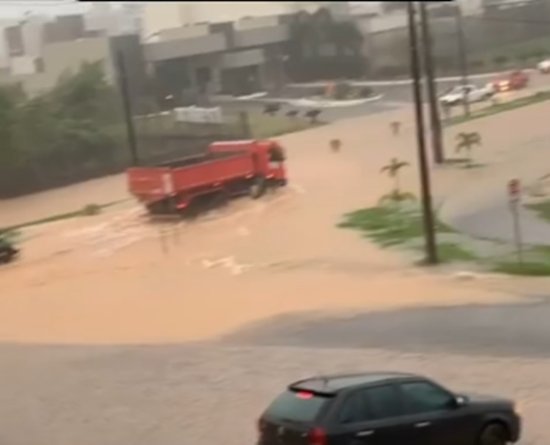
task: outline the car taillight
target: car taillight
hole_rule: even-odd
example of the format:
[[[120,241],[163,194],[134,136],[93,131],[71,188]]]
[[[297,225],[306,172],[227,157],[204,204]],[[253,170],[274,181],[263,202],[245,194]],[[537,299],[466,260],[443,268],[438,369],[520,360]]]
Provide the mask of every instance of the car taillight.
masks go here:
[[[311,399],[314,397],[314,394],[310,392],[306,391],[299,391],[296,393],[296,397],[306,400]]]
[[[310,431],[308,435],[308,441],[309,445],[326,445],[327,443],[327,439],[325,431],[321,428],[315,428],[311,430]]]

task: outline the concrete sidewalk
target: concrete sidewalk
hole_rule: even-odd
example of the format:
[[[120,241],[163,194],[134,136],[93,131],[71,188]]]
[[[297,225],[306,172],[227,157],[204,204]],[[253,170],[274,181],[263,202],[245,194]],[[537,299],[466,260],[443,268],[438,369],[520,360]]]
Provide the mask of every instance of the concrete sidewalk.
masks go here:
[[[443,196],[439,215],[441,219],[459,231],[471,236],[506,242],[514,242],[513,221],[507,189],[508,180],[518,178],[524,189],[523,201],[528,198],[526,189],[538,179],[549,172],[548,160],[550,156],[550,136],[540,136],[520,144],[505,148],[500,153],[485,154],[483,161],[487,163],[487,167],[465,171],[464,180],[460,181],[459,187]],[[550,225],[524,206],[520,206],[520,217],[523,240],[527,244],[550,245]],[[525,113],[527,109],[509,113]],[[498,120],[500,116],[496,115],[490,119]],[[501,132],[508,126],[503,123]],[[513,135],[509,135],[513,144],[518,142],[513,141]]]

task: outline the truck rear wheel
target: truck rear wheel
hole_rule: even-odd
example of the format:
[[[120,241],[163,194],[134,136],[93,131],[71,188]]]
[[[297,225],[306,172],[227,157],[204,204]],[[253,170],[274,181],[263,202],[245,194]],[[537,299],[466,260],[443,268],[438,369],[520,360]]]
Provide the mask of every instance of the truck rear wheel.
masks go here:
[[[153,202],[146,205],[149,214],[154,215],[163,215],[176,213],[175,207],[174,203],[172,199],[163,199],[165,200],[157,201]]]
[[[265,193],[267,185],[265,178],[263,176],[259,176],[255,178],[254,178],[251,183],[249,189],[249,193],[252,199],[257,199],[259,198]]]

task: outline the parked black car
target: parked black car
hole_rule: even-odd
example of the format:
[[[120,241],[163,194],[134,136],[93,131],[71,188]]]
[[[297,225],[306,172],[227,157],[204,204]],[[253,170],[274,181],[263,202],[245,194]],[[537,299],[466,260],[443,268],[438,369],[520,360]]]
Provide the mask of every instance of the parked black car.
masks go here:
[[[314,377],[293,383],[273,401],[258,421],[259,438],[258,445],[502,445],[518,441],[520,436],[520,417],[513,402],[505,399],[471,394],[457,394],[424,377],[411,374],[387,372]]]

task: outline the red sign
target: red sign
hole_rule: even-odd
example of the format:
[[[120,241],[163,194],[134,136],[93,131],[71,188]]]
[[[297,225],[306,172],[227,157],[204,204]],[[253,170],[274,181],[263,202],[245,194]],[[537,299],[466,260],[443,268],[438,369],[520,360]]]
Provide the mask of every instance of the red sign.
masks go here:
[[[521,192],[521,185],[519,179],[513,179],[508,182],[508,194],[510,199],[513,200],[518,200],[520,196]]]

